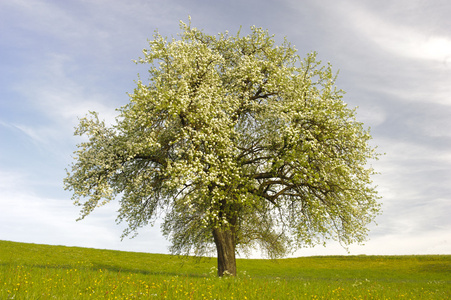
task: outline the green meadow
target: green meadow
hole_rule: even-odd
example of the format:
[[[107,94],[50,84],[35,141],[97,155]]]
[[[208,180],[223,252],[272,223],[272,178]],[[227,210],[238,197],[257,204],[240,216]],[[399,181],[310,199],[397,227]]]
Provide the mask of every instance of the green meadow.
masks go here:
[[[275,260],[239,259],[237,263],[238,277],[216,277],[216,258],[205,258],[200,259],[167,255],[116,251],[73,247],[55,246],[0,241],[0,299],[442,299],[451,299],[451,255],[411,256],[341,256],[307,257]]]

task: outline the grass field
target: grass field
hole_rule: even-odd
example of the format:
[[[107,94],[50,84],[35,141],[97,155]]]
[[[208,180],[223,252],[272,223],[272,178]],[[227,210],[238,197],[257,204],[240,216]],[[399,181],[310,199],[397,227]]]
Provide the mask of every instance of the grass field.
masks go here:
[[[193,258],[183,258],[167,255],[127,252],[58,246],[53,246],[0,241],[0,299],[442,299],[451,299],[451,255],[417,256],[358,256],[312,257],[285,259],[275,261],[267,260],[241,259],[237,262],[238,274],[236,278],[216,278],[216,259],[205,258],[198,261]]]

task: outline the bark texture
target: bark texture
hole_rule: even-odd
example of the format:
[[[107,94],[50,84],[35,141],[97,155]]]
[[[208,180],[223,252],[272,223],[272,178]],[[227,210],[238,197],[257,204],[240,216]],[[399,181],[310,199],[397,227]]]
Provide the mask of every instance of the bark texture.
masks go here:
[[[236,276],[236,268],[235,245],[235,236],[234,232],[230,229],[224,230],[219,228],[213,229],[213,235],[217,250],[218,272],[218,276],[223,276],[226,271],[228,275]]]

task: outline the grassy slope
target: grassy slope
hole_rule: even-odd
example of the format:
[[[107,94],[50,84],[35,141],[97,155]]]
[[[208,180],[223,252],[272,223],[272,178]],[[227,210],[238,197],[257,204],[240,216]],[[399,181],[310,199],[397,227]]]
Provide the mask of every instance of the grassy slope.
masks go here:
[[[310,257],[276,260],[278,261],[242,259],[237,262],[239,274],[238,278],[226,279],[219,279],[214,276],[215,259],[205,258],[198,261],[192,258],[183,258],[167,255],[128,252],[72,247],[40,245],[0,241],[0,299],[16,298],[47,299],[54,297],[61,299],[84,298],[130,299],[135,298],[176,299],[331,299],[442,299],[451,298],[451,255],[421,256],[344,256]]]

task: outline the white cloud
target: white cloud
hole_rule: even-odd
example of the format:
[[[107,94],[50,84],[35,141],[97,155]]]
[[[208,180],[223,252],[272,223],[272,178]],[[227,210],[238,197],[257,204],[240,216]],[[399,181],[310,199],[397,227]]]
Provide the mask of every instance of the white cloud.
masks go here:
[[[125,239],[121,243],[120,236],[124,227],[115,225],[115,220],[119,203],[114,202],[98,209],[84,220],[77,222],[79,208],[74,206],[69,198],[44,198],[29,188],[24,190],[24,186],[30,186],[30,177],[17,171],[11,172],[0,171],[0,229],[1,239],[17,241],[50,244],[58,244],[87,247],[159,253],[167,252],[168,242],[162,237],[158,227],[140,230],[140,235],[133,240]]]
[[[372,239],[366,243],[366,247],[367,251],[362,251],[361,253],[372,255],[405,255],[414,254],[418,255],[435,254],[447,254],[451,253],[451,237],[449,233],[451,228],[444,228],[446,229],[424,232],[414,232],[407,234],[400,232],[393,234],[386,234],[383,236],[379,236]],[[359,254],[359,248],[352,249],[354,253]]]
[[[21,183],[23,182],[25,176],[21,173],[16,171],[5,172],[5,171],[0,170],[0,191],[10,190],[9,189],[13,190],[21,187]]]
[[[18,124],[17,125],[13,124],[12,123],[12,127],[15,127],[26,135],[32,140],[38,144],[47,144],[50,142],[55,140],[59,135],[59,131],[55,128],[40,126],[39,127],[35,126],[30,126]]]
[[[355,1],[340,3],[337,14],[343,16],[343,21],[349,24],[349,27],[358,32],[360,32],[360,36],[370,40],[381,48],[401,57],[406,57],[441,62],[450,67],[451,57],[451,35],[446,36],[434,34],[429,32],[428,28],[420,28],[422,15],[420,10],[416,11],[417,15],[412,15],[412,18],[417,16],[419,25],[415,27],[410,24],[404,23],[403,20],[395,15],[388,17],[379,11],[374,10],[370,10],[369,6],[365,7],[360,3]],[[419,9],[425,9],[425,7],[419,7]]]
[[[443,61],[446,66],[451,67],[451,38],[448,37],[438,36],[427,37],[427,40],[420,44],[417,51],[417,56],[431,59],[439,61]]]
[[[13,120],[9,122],[9,127],[15,127],[31,138],[34,142],[50,145],[72,138],[74,127],[79,123],[78,119],[85,116],[90,111],[96,111],[100,113],[100,118],[105,120],[107,124],[113,124],[118,113],[116,109],[122,100],[128,100],[124,92],[122,99],[120,95],[114,95],[105,91],[105,87],[94,88],[81,78],[73,78],[67,74],[71,67],[71,59],[64,55],[52,55],[47,60],[32,66],[24,77],[11,88],[27,101],[23,106],[34,113],[34,117],[44,120],[38,123],[32,119],[17,121]]]
[[[367,126],[374,127],[372,126],[377,126],[382,124],[387,120],[387,116],[388,114],[385,109],[384,107],[371,104],[363,107],[359,107],[357,111],[357,117],[358,121],[364,123],[366,127]]]
[[[337,242],[329,242],[326,247],[318,246],[311,248],[304,248],[297,251],[292,255],[293,257],[304,256],[341,255],[409,255],[413,254],[417,255],[446,254],[451,254],[451,226],[446,226],[432,230],[411,230],[408,220],[405,219],[398,222],[384,225],[381,221],[378,226],[370,226],[370,231],[368,239],[363,245],[354,244],[349,246],[349,253]],[[394,228],[387,228],[390,224]]]
[[[418,59],[429,60],[443,63],[445,66],[450,67],[451,57],[451,38],[444,36],[429,36],[414,29],[400,25],[381,20],[370,14],[362,13],[359,17],[363,19],[357,21],[359,25],[355,27],[375,43],[381,48],[386,50],[401,57],[406,57],[414,59]]]

